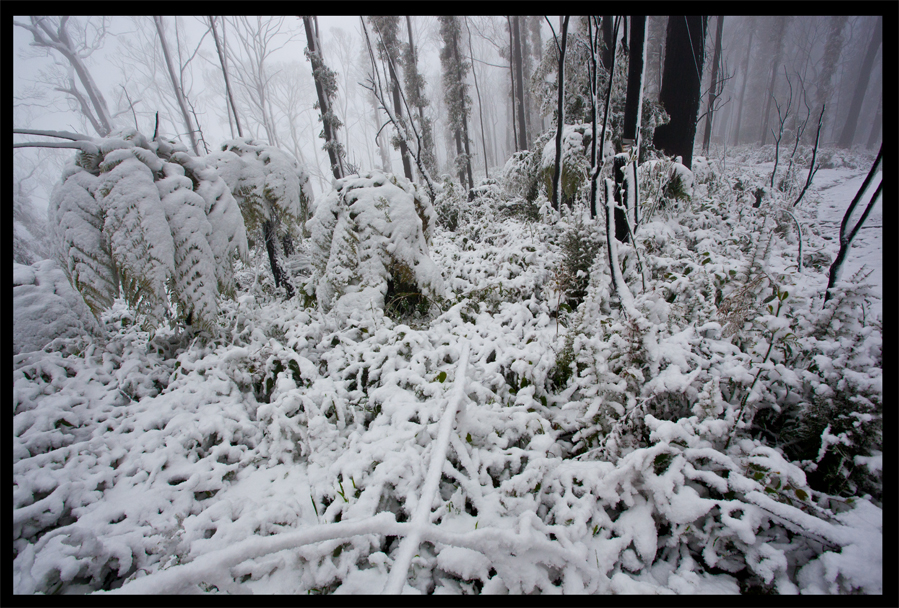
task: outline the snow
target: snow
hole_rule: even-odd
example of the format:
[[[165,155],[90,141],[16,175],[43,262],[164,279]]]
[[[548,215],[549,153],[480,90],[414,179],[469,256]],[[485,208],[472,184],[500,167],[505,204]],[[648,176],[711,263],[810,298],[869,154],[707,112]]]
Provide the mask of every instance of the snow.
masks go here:
[[[235,265],[236,300],[218,299],[215,320],[223,332],[208,338],[163,326],[150,335],[120,298],[104,306],[98,324],[54,262],[14,266],[13,489],[14,593],[377,593],[566,593],[737,594],[749,583],[780,593],[882,593],[883,542],[882,481],[882,336],[873,309],[857,314],[859,301],[880,302],[882,281],[869,290],[844,282],[832,304],[821,306],[828,265],[796,267],[796,236],[787,217],[781,230],[767,209],[741,203],[729,184],[764,177],[765,165],[734,166],[721,178],[715,159],[696,159],[692,200],[671,201],[637,230],[637,246],[619,244],[616,258],[630,297],[625,311],[613,297],[606,250],[597,254],[585,300],[573,311],[561,307],[559,272],[566,262],[560,243],[582,209],[535,222],[505,216],[499,201],[484,197],[459,233],[444,232],[411,183],[380,173],[349,177],[316,203],[308,239],[293,259],[312,259],[313,274],[302,277],[319,297],[314,306],[278,297],[255,281],[252,263]],[[213,221],[214,203],[229,196],[209,173],[207,190],[189,190],[189,173],[203,174],[184,160],[162,164],[163,179],[134,179],[137,194],[203,236],[213,251],[241,251],[238,224],[226,209]],[[823,169],[797,213],[808,250],[835,254],[830,223],[862,170]],[[403,262],[435,301],[429,313],[406,317],[357,308],[366,301],[382,308],[390,262]],[[801,459],[767,436],[776,408],[821,424]],[[60,186],[68,214],[96,204],[97,178],[79,170]],[[839,492],[822,490],[819,473],[838,460],[842,449],[856,465]],[[879,260],[879,230],[862,230],[848,261]],[[124,139],[110,154],[136,177],[151,169]],[[766,311],[774,285],[786,292],[779,315]],[[773,239],[770,250],[750,265],[760,233]],[[751,309],[723,313],[728,298]],[[582,228],[603,234],[602,221]],[[217,241],[218,224],[230,236]]]

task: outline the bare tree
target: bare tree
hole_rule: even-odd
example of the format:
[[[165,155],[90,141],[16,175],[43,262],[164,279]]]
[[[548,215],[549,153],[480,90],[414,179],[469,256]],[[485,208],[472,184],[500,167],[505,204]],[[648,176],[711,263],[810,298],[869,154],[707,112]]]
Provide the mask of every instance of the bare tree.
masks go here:
[[[777,72],[782,59],[785,35],[786,30],[790,22],[791,17],[775,17],[775,23],[771,35],[770,42],[773,48],[773,54],[771,64],[771,77],[767,89],[767,104],[761,119],[761,131],[760,144],[764,145],[766,141],[768,130],[768,123],[772,104],[774,100],[774,96]]]
[[[362,86],[369,90],[375,97],[380,104],[380,108],[386,112],[390,122],[394,127],[398,137],[404,141],[408,149],[412,150],[417,169],[425,182],[431,202],[435,200],[436,194],[431,176],[424,163],[423,144],[421,136],[412,121],[407,122],[393,112],[386,100],[385,86],[381,79],[375,56],[375,52],[368,34],[364,19],[360,18],[370,59],[372,72],[368,83]],[[399,92],[402,103],[407,103],[401,89]],[[387,61],[391,60],[387,54]]]
[[[882,146],[867,176],[856,195],[845,212],[844,217],[841,223],[839,237],[840,249],[830,268],[828,284],[826,289],[824,301],[825,305],[832,296],[831,290],[839,279],[841,268],[852,242],[869,215],[882,190],[882,179],[858,221],[852,229],[848,230],[850,218],[865,192],[868,188],[882,160]]]
[[[400,58],[398,34],[399,17],[393,16],[373,16],[368,18],[378,36],[378,52],[389,73],[389,87],[392,94],[393,104],[393,111],[399,121],[403,121],[403,108],[400,100],[401,88],[396,67],[396,63]],[[396,141],[400,151],[405,176],[408,180],[413,181],[412,166],[409,150],[403,137],[397,136]]]
[[[243,137],[243,135],[233,94],[230,84],[227,67],[227,62],[225,54],[220,43],[215,23],[215,17],[207,17],[214,39],[216,48],[223,74],[230,108],[234,119],[239,137]]]
[[[68,75],[67,86],[57,87],[57,90],[66,94],[75,101],[82,115],[86,117],[99,136],[106,137],[113,129],[113,121],[104,97],[94,81],[85,63],[89,56],[103,45],[106,32],[106,19],[102,18],[99,26],[95,26],[89,19],[81,23],[66,15],[55,21],[49,17],[32,17],[29,24],[13,20],[14,25],[28,30],[33,36],[32,46],[56,52],[63,56],[77,76],[83,92],[77,87],[73,74]]]
[[[237,44],[226,47],[229,52],[235,53],[234,70],[233,74],[236,82],[243,87],[249,106],[257,114],[256,118],[263,128],[269,143],[274,146],[281,146],[272,110],[270,95],[272,79],[277,75],[269,70],[270,59],[273,53],[295,38],[296,34],[285,27],[285,17],[263,18],[258,16],[253,19],[243,16],[235,18],[232,24],[237,40]],[[237,56],[236,51],[242,53]]]
[[[199,155],[196,135],[196,131],[188,113],[186,101],[179,83],[179,80],[175,73],[174,67],[166,40],[165,36],[164,27],[161,16],[154,16],[154,21],[159,37],[160,45],[164,55],[174,94],[179,106],[186,129],[186,132],[190,140],[192,150],[195,155]]]
[[[749,37],[746,50],[746,54],[742,65],[741,72],[742,81],[739,99],[739,108],[734,133],[734,145],[739,144],[742,119],[745,104],[744,104],[746,88],[749,80],[749,66],[752,48],[752,43],[756,25],[756,17],[748,17],[750,20],[748,28],[749,32]]]

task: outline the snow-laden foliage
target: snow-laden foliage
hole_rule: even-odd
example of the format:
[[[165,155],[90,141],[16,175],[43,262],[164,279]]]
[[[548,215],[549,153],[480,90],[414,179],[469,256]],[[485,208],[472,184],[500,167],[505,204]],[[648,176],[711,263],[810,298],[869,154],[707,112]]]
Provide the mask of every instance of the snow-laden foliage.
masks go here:
[[[227,140],[222,144],[221,151],[208,155],[205,160],[213,166],[226,183],[239,204],[247,229],[252,232],[258,230],[264,221],[274,221],[285,234],[300,236],[299,230],[307,219],[311,209],[313,198],[308,174],[291,155],[270,145],[247,138]]]
[[[46,241],[46,236],[48,229],[45,218],[40,217],[36,212],[30,197],[24,190],[21,181],[16,181],[13,196],[13,253],[14,261],[20,264],[29,265],[48,257]]]
[[[102,330],[81,297],[69,284],[64,273],[53,260],[42,260],[30,266],[13,263],[13,330],[14,354],[42,349],[52,343],[65,343],[70,338],[77,338],[89,333],[102,336]]]
[[[177,308],[178,316],[210,327],[218,311],[217,295],[230,289],[233,257],[246,255],[246,236],[234,199],[225,191],[223,181],[199,159],[189,157],[182,148],[163,141],[149,141],[136,131],[126,130],[97,141],[101,154],[94,159],[81,152],[66,168],[50,199],[49,216],[57,248],[57,256],[72,285],[79,291],[96,317],[121,294],[153,326],[168,315],[169,295]]]
[[[375,171],[338,180],[335,189],[316,204],[315,213],[306,226],[311,234],[311,260],[315,270],[306,284],[306,294],[314,295],[323,310],[337,308],[346,312],[383,310],[386,305],[401,306],[401,301],[422,297],[433,299],[443,297],[443,283],[438,269],[429,256],[429,244],[435,218],[433,207],[416,185],[394,175]]]
[[[103,319],[109,340],[77,351],[21,354],[14,358],[13,449],[14,592],[128,592],[373,593],[398,575],[406,593],[883,593],[882,328],[870,306],[878,296],[858,277],[840,284],[823,307],[826,266],[797,265],[796,234],[777,209],[788,202],[774,194],[755,208],[733,184],[751,182],[766,172],[730,167],[696,172],[692,200],[669,197],[617,252],[633,301],[626,310],[613,298],[601,223],[585,220],[583,206],[540,223],[493,211],[516,197],[484,183],[477,230],[445,231],[429,220],[429,252],[446,286],[440,310],[409,325],[381,315],[350,315],[249,294],[222,302],[221,324],[229,329],[215,341],[187,343],[140,331],[120,302]],[[413,194],[398,180],[373,176],[349,178],[319,203],[310,226],[322,273],[344,224],[367,216],[385,222],[373,193],[389,191],[390,218],[416,217]],[[586,244],[597,247],[581,304],[563,308],[561,270],[585,264],[574,253]],[[832,228],[816,216],[819,209],[799,207],[805,253],[833,254]],[[366,222],[369,237],[387,248],[385,223]],[[459,409],[446,436],[440,423],[450,407]],[[432,495],[424,490],[432,470],[441,472]]]

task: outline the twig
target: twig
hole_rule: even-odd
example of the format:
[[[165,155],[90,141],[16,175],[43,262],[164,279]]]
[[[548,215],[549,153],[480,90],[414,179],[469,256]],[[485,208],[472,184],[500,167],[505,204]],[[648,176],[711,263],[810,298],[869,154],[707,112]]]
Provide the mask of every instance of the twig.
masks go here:
[[[470,350],[467,342],[463,347],[456,373],[455,383],[445,411],[441,419],[431,456],[428,471],[419,501],[411,523],[412,529],[399,546],[395,560],[383,592],[390,594],[398,594],[402,591],[413,556],[418,549],[425,529],[429,524],[432,503],[436,494],[446,457],[446,452],[458,409],[466,394],[466,376]]]

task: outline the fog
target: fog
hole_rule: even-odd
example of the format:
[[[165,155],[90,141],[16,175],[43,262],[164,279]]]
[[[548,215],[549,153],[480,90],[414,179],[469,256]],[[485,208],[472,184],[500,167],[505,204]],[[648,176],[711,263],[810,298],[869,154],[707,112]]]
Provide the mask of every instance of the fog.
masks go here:
[[[821,137],[823,146],[839,144],[877,17],[729,17],[724,18],[718,95],[711,137],[712,150],[740,144],[771,143],[778,112],[770,99],[784,106],[793,92],[785,130],[791,134],[808,117],[802,141],[813,139],[822,102],[827,101]],[[298,158],[311,174],[316,195],[331,188],[327,154],[322,151],[321,123],[309,61],[303,56],[306,42],[300,17],[218,19],[239,114],[247,135],[278,145]],[[105,99],[116,126],[135,127],[149,137],[154,131],[157,111],[161,135],[189,143],[159,46],[158,32],[151,17],[72,17],[68,24],[74,38],[86,36],[81,58]],[[386,143],[390,171],[401,172],[400,152],[388,144],[392,133],[384,111],[375,111],[368,91],[362,86],[371,67],[358,17],[319,17],[324,63],[337,74],[334,111],[343,124],[338,133],[350,168],[381,168],[378,143]],[[501,167],[515,150],[508,56],[509,37],[506,17],[469,17],[462,35],[467,48],[469,30],[476,74],[468,70],[469,134],[474,181]],[[93,136],[97,134],[69,89],[85,95],[67,60],[57,51],[34,47],[32,33],[14,25],[14,125],[18,128],[73,131]],[[182,88],[198,125],[200,152],[214,149],[237,133],[229,116],[222,71],[207,17],[163,17],[163,23],[179,72]],[[436,18],[416,16],[410,20],[428,103],[423,112],[433,125],[438,175],[451,174],[454,153],[448,127],[439,51],[442,44]],[[16,148],[14,173],[39,209],[44,209],[53,184],[70,152],[50,149]],[[882,49],[878,46],[851,142],[855,145],[874,145],[879,139],[882,111]],[[657,100],[663,63],[667,17],[651,17],[647,29],[645,97]],[[717,17],[710,17],[705,42],[702,107],[696,137],[699,146],[705,128],[706,98],[710,88]],[[264,46],[265,112],[259,104],[252,83],[253,33]],[[529,144],[553,124],[552,108],[531,108]],[[540,19],[541,54],[553,52],[552,28],[559,31],[559,18]],[[402,22],[400,43],[407,43],[406,24]],[[16,134],[16,142],[36,139]],[[535,106],[533,93],[528,91],[525,98]],[[16,17],[15,22],[29,23],[29,17]],[[544,79],[555,82],[552,70]],[[580,23],[572,18],[572,33]],[[478,77],[478,96],[473,85]]]

